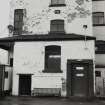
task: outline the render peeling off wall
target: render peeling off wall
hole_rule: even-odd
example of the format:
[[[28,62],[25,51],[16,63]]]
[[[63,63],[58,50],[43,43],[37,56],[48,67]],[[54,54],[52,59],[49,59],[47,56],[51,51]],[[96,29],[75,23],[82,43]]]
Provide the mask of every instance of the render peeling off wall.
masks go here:
[[[50,20],[55,19],[63,19],[67,22],[64,23],[66,24],[70,24],[68,23],[73,24],[72,22],[76,20],[77,19],[86,19],[83,23],[79,23],[79,27],[83,28],[83,24],[87,24],[88,25],[89,29],[91,32],[88,32],[88,34],[92,34],[92,29],[91,26],[93,24],[89,24],[87,23],[91,23],[91,20],[92,6],[91,0],[65,0],[65,2],[66,6],[62,7],[51,7],[49,6],[51,2],[50,0],[13,0],[10,2],[11,6],[11,19],[10,24],[13,24],[14,16],[14,9],[18,9],[23,8],[21,9],[26,9],[26,11],[24,15],[24,23],[23,34],[29,33],[31,34],[35,33],[40,34],[45,34],[49,32],[50,30]],[[70,33],[69,29],[71,28],[73,28],[68,26],[70,25],[67,25],[66,30],[67,33]],[[56,10],[61,10],[61,13],[59,14],[55,14],[54,11]],[[77,34],[78,33],[82,34],[83,33],[83,29],[80,33],[78,30]],[[74,23],[76,24],[78,24],[78,22]],[[73,32],[71,30],[71,33],[75,33]],[[69,28],[67,30],[67,26]],[[72,26],[74,27],[76,26]]]

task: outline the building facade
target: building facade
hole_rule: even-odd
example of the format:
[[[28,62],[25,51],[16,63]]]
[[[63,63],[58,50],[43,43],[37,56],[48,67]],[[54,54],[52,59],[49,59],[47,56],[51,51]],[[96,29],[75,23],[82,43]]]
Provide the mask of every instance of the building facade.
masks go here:
[[[10,37],[2,38],[1,37],[0,41],[4,43],[7,42],[13,47],[11,51],[9,50],[10,57],[13,62],[13,76],[12,95],[28,95],[35,96],[39,95],[43,96],[47,96],[51,95],[67,97],[93,97],[95,93],[95,74],[94,76],[95,68],[95,38],[92,33],[92,0],[42,0],[44,1],[38,0],[11,0],[10,4],[11,6],[10,23],[9,27],[10,33]],[[5,45],[9,48],[11,46]]]
[[[93,34],[96,38],[96,56],[95,54],[96,62],[96,96],[105,96],[105,1],[103,0],[93,0],[93,10],[92,8],[93,12]]]

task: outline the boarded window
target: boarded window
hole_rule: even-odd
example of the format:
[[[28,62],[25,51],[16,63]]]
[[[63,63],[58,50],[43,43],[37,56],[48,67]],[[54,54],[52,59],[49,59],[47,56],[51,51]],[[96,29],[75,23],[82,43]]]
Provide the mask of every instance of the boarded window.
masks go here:
[[[99,25],[104,24],[104,12],[94,12],[93,15],[93,25]]]
[[[65,4],[65,0],[51,0],[51,5],[60,5]]]
[[[17,33],[17,35],[22,33],[23,21],[23,14],[24,10],[22,9],[16,9],[14,12],[14,34],[16,35]]]
[[[53,33],[64,33],[64,20],[52,20],[51,23],[50,31]]]
[[[45,51],[45,68],[44,72],[49,72],[54,73],[61,72],[61,47],[59,46],[46,46]]]

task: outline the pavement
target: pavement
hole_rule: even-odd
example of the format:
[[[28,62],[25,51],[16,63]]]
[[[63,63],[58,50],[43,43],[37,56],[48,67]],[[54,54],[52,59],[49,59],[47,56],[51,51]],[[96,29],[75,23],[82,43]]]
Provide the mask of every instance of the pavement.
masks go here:
[[[105,105],[105,100],[101,100],[97,99],[96,101],[96,99],[92,101],[71,101],[71,100],[66,98],[52,97],[15,97],[11,96],[13,97],[3,97],[5,98],[1,97],[0,100],[0,105]]]

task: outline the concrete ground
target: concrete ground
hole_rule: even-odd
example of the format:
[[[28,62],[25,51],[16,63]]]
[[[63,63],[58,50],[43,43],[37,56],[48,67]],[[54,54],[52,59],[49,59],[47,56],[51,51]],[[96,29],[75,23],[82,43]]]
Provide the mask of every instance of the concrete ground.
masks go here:
[[[66,98],[65,100],[65,98],[51,97],[4,97],[6,98],[1,98],[0,101],[0,105],[105,105],[105,100],[96,100],[96,99],[93,101],[71,101],[71,100]]]

